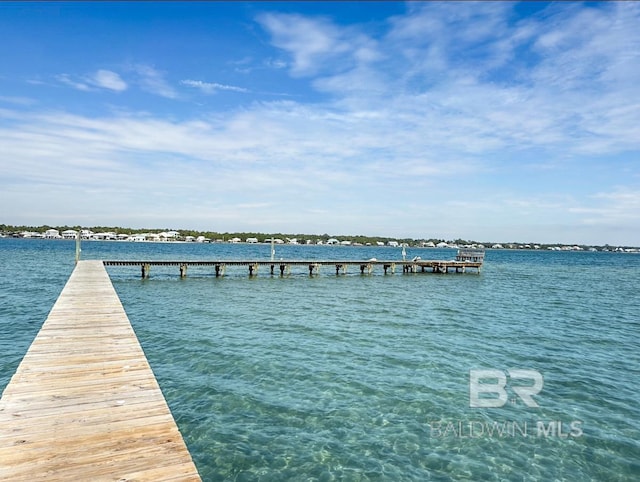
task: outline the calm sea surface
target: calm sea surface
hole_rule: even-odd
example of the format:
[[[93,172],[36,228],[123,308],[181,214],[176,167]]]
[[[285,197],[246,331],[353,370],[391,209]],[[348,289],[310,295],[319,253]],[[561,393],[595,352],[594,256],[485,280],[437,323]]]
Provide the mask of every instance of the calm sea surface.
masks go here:
[[[262,271],[250,279],[246,268],[228,268],[225,278],[215,278],[212,268],[190,268],[187,279],[179,279],[177,267],[151,267],[151,280],[140,280],[139,267],[108,268],[109,272],[204,481],[362,480],[629,481],[640,479],[640,255],[622,253],[489,251],[481,275],[382,274],[382,270],[363,277],[354,269],[345,276],[336,276],[333,267],[322,268],[319,276],[310,277],[303,267],[284,278]],[[0,239],[0,391],[5,387],[39,329],[73,269],[75,242]],[[182,259],[269,258],[271,246],[84,242],[83,259]],[[402,259],[398,248],[278,246],[276,258]],[[518,377],[514,369],[530,370],[529,376],[539,373],[544,387],[531,398],[540,406],[528,407],[517,391],[534,381]],[[482,378],[479,385],[492,393],[476,396],[470,392],[470,371],[481,369],[500,370],[507,381],[499,386],[497,378]],[[407,258],[453,259],[454,250],[407,249]],[[507,393],[504,407],[472,408],[471,399],[495,398]]]

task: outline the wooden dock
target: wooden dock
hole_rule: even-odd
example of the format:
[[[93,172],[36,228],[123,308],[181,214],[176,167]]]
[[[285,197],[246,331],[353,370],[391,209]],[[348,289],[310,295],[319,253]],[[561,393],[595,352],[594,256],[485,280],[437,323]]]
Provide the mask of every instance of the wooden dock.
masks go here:
[[[292,267],[307,267],[309,275],[315,275],[319,273],[321,267],[328,266],[335,270],[335,275],[346,274],[349,267],[359,270],[360,274],[371,274],[375,268],[382,268],[384,274],[395,273],[399,268],[404,273],[412,273],[427,272],[445,274],[450,272],[465,273],[469,269],[474,269],[479,274],[484,260],[484,250],[459,250],[454,260],[423,260],[419,258],[414,258],[410,260],[378,260],[374,258],[366,260],[264,260],[233,259],[225,260],[103,260],[104,266],[139,266],[142,278],[149,278],[151,266],[179,266],[180,277],[185,277],[189,266],[199,266],[212,267],[216,277],[223,276],[227,266],[242,266],[247,267],[250,276],[256,276],[261,266],[267,269],[270,275],[278,274],[282,276],[290,273]]]
[[[0,399],[0,481],[200,481],[199,475],[126,314],[101,261],[79,261],[48,317]]]

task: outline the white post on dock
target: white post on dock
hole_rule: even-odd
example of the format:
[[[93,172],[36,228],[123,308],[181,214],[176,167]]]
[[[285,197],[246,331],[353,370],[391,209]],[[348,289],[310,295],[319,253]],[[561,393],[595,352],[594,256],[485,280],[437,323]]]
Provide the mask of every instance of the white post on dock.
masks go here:
[[[406,250],[404,245],[403,243],[402,250],[402,257],[403,261],[406,261]]]
[[[274,243],[274,239],[272,236],[271,241],[271,261],[274,261],[275,257],[275,250]]]
[[[76,235],[76,239],[75,258],[75,264],[77,264],[80,258],[81,248],[81,233],[79,230]]]

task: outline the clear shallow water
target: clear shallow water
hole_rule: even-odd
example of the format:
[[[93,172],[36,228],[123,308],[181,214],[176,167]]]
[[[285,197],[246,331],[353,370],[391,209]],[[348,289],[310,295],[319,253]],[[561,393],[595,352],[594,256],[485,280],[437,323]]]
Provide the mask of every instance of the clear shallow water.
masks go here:
[[[137,268],[109,268],[109,272],[204,480],[637,480],[640,476],[640,413],[637,384],[640,380],[640,255],[603,253],[488,251],[482,274],[453,275],[407,274],[361,276],[354,271],[338,278],[329,267],[311,279],[303,268],[284,279],[261,271],[250,280],[245,268],[227,268],[227,277],[215,279],[212,268],[189,268],[189,277],[180,280],[176,268],[152,267],[151,280],[140,280]],[[73,269],[74,242],[0,239],[0,261],[4,274],[0,282],[0,389],[6,385]],[[92,242],[83,244],[83,259],[161,258],[210,259],[269,256],[269,246],[120,243]],[[520,401],[512,388],[527,381],[508,381],[509,402],[500,408],[470,408],[469,370],[481,368],[538,370],[544,378],[544,389],[534,397],[540,407],[532,409]],[[400,250],[381,248],[278,246],[277,258],[400,258]],[[451,259],[454,251],[408,249],[407,257]]]

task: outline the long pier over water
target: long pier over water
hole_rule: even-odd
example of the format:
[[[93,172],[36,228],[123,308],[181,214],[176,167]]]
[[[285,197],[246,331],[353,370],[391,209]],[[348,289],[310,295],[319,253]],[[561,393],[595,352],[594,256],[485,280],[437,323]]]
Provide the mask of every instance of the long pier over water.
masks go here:
[[[200,477],[126,314],[101,261],[79,261],[56,303],[0,399],[0,481],[199,481]]]
[[[484,258],[484,250],[459,250],[454,260],[423,260],[419,258],[414,258],[410,260],[378,260],[374,258],[366,260],[252,260],[243,259],[217,260],[107,260],[103,261],[105,266],[136,266],[140,267],[142,278],[149,278],[151,266],[177,266],[182,277],[187,276],[188,266],[208,266],[213,268],[216,277],[224,275],[227,266],[242,266],[247,267],[250,276],[257,275],[260,267],[266,268],[271,275],[278,274],[285,275],[290,273],[292,267],[307,267],[310,276],[319,274],[321,267],[328,266],[335,270],[336,275],[347,273],[349,267],[358,270],[362,274],[371,274],[375,268],[382,269],[385,274],[394,273],[401,268],[403,273],[433,272],[445,274],[451,272],[464,273],[469,269],[474,269],[479,274]]]

